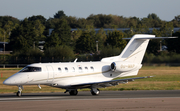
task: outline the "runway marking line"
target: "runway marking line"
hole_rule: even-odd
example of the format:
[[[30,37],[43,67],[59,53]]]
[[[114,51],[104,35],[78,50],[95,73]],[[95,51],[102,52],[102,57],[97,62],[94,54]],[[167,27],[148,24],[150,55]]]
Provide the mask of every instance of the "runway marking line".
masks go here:
[[[33,97],[27,98],[23,98],[19,97],[21,98],[0,98],[0,101],[4,101],[7,100],[5,101],[14,100],[39,100],[52,99],[56,99],[65,98],[63,97]]]
[[[65,97],[34,97],[32,98],[2,98],[1,97],[0,102],[5,101],[20,100],[20,101],[23,100],[36,100],[34,101],[43,100],[51,100],[56,101],[56,100],[60,101],[63,100],[63,101],[66,100],[64,101],[73,100],[102,100],[115,99],[115,100],[120,99],[151,99],[166,98],[175,98],[180,99],[180,97],[153,97],[139,98],[100,98],[86,99],[72,99],[66,98],[65,100]],[[61,99],[61,100],[57,100],[59,99]]]

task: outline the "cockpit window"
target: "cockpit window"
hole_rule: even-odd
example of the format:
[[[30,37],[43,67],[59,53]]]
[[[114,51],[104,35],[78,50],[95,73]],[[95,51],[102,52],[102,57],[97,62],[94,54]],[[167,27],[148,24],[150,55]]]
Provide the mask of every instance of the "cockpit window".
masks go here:
[[[23,68],[20,72],[40,72],[41,71],[41,67],[27,67]]]

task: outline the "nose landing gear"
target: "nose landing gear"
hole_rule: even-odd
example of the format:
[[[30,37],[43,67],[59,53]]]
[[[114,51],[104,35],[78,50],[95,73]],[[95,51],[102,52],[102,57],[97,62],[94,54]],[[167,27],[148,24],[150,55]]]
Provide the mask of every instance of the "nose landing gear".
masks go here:
[[[17,93],[16,93],[19,98],[22,94],[22,92],[23,86],[18,86],[18,90],[19,89]]]

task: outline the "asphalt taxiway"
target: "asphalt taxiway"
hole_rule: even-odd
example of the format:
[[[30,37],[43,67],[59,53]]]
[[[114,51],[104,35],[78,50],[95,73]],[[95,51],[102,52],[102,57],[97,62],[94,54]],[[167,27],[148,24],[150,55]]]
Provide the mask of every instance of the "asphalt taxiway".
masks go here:
[[[137,111],[146,110],[157,110],[170,111],[168,110],[175,111],[179,111],[180,107],[180,90],[168,90],[164,91],[101,91],[100,95],[96,96],[92,96],[90,92],[84,91],[83,92],[79,92],[77,96],[70,96],[68,93],[64,94],[63,92],[57,93],[25,93],[20,97],[16,97],[16,95],[14,94],[0,94],[0,107],[1,111],[16,110],[20,111],[26,109],[26,111],[35,110],[59,110],[66,111],[64,110],[70,111],[89,110],[102,110],[107,111],[112,110],[116,111],[117,110],[139,110]]]

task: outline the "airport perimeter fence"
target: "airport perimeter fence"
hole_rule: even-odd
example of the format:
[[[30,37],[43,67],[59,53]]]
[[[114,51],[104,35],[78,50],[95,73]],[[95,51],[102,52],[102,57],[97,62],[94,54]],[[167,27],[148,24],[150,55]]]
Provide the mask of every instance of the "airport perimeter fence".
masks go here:
[[[76,57],[70,58],[60,57],[62,58],[58,57],[16,57],[10,56],[6,55],[8,56],[0,56],[0,64],[25,64],[40,63],[45,63],[60,62],[73,62],[76,58]],[[78,56],[77,59],[78,57],[78,61],[100,61],[101,59],[101,57],[98,57],[89,55],[87,56],[88,55],[84,55],[82,56]]]
[[[20,68],[24,67],[29,64],[36,63],[51,63],[68,62],[75,62],[73,61],[77,58],[67,58],[51,57],[19,57],[5,56],[1,56],[0,59],[0,68]],[[142,62],[143,66],[180,66],[180,62],[176,61],[176,63],[175,64],[173,60],[172,62],[160,63],[162,62],[154,63],[150,63]],[[77,62],[95,61],[100,61],[101,59],[102,58],[98,56],[84,55],[83,56],[79,56]],[[112,62],[114,62],[113,60]]]
[[[0,68],[22,68],[28,65],[29,64],[0,64]]]

